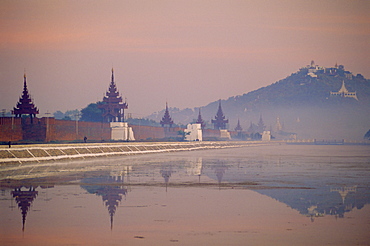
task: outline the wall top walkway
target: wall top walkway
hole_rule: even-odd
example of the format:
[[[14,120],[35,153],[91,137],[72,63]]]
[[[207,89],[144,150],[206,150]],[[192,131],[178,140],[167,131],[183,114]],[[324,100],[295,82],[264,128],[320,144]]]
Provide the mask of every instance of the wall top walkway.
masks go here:
[[[208,149],[214,149],[240,147],[257,145],[276,144],[281,142],[244,141],[221,141],[217,142],[213,141],[203,141],[201,142],[139,142],[117,143],[92,143],[70,144],[45,144],[23,145],[17,145],[10,148],[3,146],[0,149],[0,166],[11,164],[36,163],[46,161],[54,161],[66,159],[80,159],[102,157],[154,153],[181,151],[186,151]]]

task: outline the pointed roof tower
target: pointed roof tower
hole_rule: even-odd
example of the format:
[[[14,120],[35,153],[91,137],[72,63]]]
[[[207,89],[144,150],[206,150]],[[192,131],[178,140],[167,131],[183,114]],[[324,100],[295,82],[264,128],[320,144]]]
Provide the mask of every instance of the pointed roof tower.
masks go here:
[[[243,129],[240,124],[240,120],[238,118],[238,122],[236,128],[235,126],[235,131],[240,132],[243,130]]]
[[[128,105],[125,101],[123,104],[122,96],[120,96],[115,83],[114,80],[114,71],[112,67],[111,83],[110,81],[110,83],[108,91],[106,92],[106,96],[103,97],[103,102],[98,105],[98,109],[99,108],[103,110],[103,115],[104,121],[109,122],[123,122],[124,120],[124,109],[128,109]]]
[[[266,129],[266,127],[263,121],[262,116],[261,114],[260,117],[257,127],[258,125],[258,132],[261,133]]]
[[[173,127],[172,126],[174,123],[170,116],[168,108],[168,104],[166,101],[166,107],[164,115],[162,118],[162,121],[161,119],[160,123],[162,126],[163,128],[164,126],[165,125],[169,125],[169,127]]]
[[[335,96],[348,97],[356,99],[358,101],[356,90],[355,92],[349,92],[347,88],[345,87],[345,83],[343,79],[342,84],[342,85],[339,91],[337,92],[330,92],[331,96]]]
[[[214,129],[226,129],[226,125],[228,122],[228,121],[223,114],[222,108],[221,105],[221,100],[219,100],[219,105],[217,113],[214,120],[210,121],[214,124]]]
[[[203,119],[202,118],[201,114],[201,110],[199,107],[199,112],[198,117],[196,122],[197,124],[201,124],[201,128],[204,129],[206,125]]]
[[[30,115],[31,120],[31,124],[33,122],[33,118],[37,116],[35,115],[40,113],[33,103],[30,95],[29,94],[27,87],[26,76],[26,74],[24,74],[24,86],[23,93],[19,100],[16,107],[15,106],[12,112],[15,116],[16,117],[21,117],[22,115],[23,114]]]

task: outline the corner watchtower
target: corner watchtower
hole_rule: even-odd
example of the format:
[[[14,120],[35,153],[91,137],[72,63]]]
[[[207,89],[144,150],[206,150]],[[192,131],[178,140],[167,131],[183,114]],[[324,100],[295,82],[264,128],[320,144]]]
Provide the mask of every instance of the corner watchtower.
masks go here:
[[[31,125],[33,122],[33,118],[36,117],[36,114],[39,114],[39,110],[35,106],[32,101],[31,97],[29,94],[27,87],[26,74],[24,74],[24,84],[23,93],[19,100],[16,107],[15,106],[11,113],[15,115],[15,117],[20,117],[24,114],[26,115],[28,114],[29,115],[31,120]]]
[[[161,119],[160,123],[162,126],[163,128],[165,125],[169,125],[170,129],[174,123],[170,116],[168,108],[168,105],[166,101],[166,107],[164,115],[162,118],[162,121]]]
[[[99,108],[103,110],[103,114],[102,115],[104,119],[105,122],[123,122],[124,120],[124,109],[128,109],[128,105],[125,101],[124,103],[121,96],[120,97],[115,83],[114,80],[114,71],[112,67],[112,72],[110,85],[108,91],[106,92],[106,96],[103,97],[103,102],[98,105],[98,109]]]
[[[212,122],[214,125],[214,129],[220,130],[221,129],[226,129],[226,124],[229,122],[224,115],[222,109],[221,104],[221,100],[219,100],[219,105],[217,113],[214,120],[212,118]]]

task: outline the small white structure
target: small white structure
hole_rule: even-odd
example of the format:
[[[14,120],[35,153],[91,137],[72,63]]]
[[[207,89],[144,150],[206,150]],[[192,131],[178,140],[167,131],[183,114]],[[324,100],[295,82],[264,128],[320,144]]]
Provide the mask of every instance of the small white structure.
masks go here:
[[[186,129],[183,131],[186,133],[185,138],[186,141],[202,141],[202,133],[201,124],[188,124]]]
[[[220,129],[220,138],[223,139],[229,139],[227,140],[231,139],[230,132],[228,130],[224,129]]]
[[[135,141],[134,134],[132,128],[133,127],[128,127],[128,123],[126,122],[112,122],[110,123],[111,133],[111,140]]]
[[[263,131],[262,136],[262,141],[271,141],[271,132],[269,131]]]
[[[358,102],[358,100],[356,92],[349,92],[347,88],[345,86],[344,79],[342,82],[342,86],[338,92],[330,92],[331,97],[332,96],[335,96],[348,97],[356,99]]]

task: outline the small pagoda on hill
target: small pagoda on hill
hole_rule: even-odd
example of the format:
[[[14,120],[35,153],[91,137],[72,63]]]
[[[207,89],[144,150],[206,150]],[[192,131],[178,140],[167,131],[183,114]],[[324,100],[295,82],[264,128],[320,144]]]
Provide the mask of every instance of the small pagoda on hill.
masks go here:
[[[240,120],[238,119],[237,125],[234,130],[239,133],[243,131],[243,129],[240,124]]]
[[[217,113],[214,120],[212,120],[212,124],[214,124],[214,129],[220,130],[221,129],[226,129],[226,125],[228,122],[228,121],[223,114],[222,108],[221,105],[221,100],[219,100],[219,105]]]
[[[124,109],[128,109],[128,105],[125,101],[123,104],[122,96],[119,96],[119,93],[116,87],[116,85],[114,81],[114,71],[112,68],[111,82],[108,91],[106,92],[106,96],[103,97],[103,102],[99,104],[98,103],[98,108],[102,109],[103,111],[103,117],[105,122],[123,122],[124,120]]]
[[[19,100],[16,107],[15,106],[11,113],[15,115],[15,117],[20,117],[24,114],[26,115],[28,114],[29,115],[31,120],[31,125],[33,122],[33,118],[37,116],[35,115],[40,113],[33,103],[31,98],[28,92],[26,79],[26,75],[24,73],[24,86],[23,93]]]
[[[201,124],[201,129],[204,129],[206,125],[206,124],[202,118],[201,114],[201,110],[199,107],[199,112],[198,117],[196,122],[197,124]]]
[[[262,116],[261,114],[260,117],[257,127],[258,125],[258,132],[262,134],[263,132],[264,130],[265,132],[266,127],[263,121]]]
[[[164,115],[162,118],[162,121],[161,119],[160,123],[162,126],[163,128],[165,125],[169,125],[170,129],[174,123],[170,116],[168,108],[168,105],[166,101],[166,107]]]
[[[353,98],[358,101],[357,95],[356,92],[349,92],[347,88],[345,87],[345,83],[343,79],[342,84],[342,85],[339,91],[337,92],[330,92],[330,95],[333,96],[337,96],[344,97]]]

